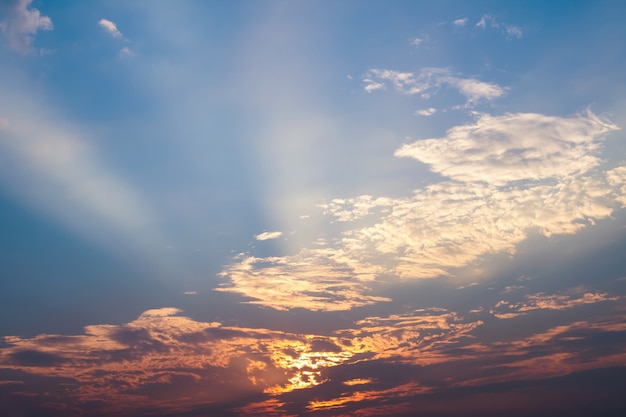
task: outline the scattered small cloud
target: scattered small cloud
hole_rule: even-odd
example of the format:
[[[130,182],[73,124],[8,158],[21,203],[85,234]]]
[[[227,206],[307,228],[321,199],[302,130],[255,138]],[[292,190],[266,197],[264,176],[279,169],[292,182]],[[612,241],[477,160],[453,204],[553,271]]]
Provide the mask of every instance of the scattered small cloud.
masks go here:
[[[122,34],[118,29],[115,23],[107,19],[101,19],[98,23],[100,27],[104,29],[108,34],[115,38],[119,38],[122,37]]]
[[[0,30],[8,39],[11,48],[25,54],[33,52],[32,43],[36,35],[39,30],[53,30],[53,25],[51,19],[46,16],[42,16],[39,10],[31,7],[32,0],[14,0],[12,1],[4,2],[0,5],[0,9],[6,10],[4,19],[0,21]]]
[[[278,238],[282,236],[282,232],[278,231],[273,231],[275,232],[264,232],[259,234],[255,236],[255,239],[259,241],[270,240]]]
[[[455,26],[457,26],[461,27],[466,25],[468,21],[468,18],[459,18],[461,19],[457,19],[452,22]]]
[[[484,14],[481,18],[476,24],[476,28],[477,27],[484,29],[489,25],[494,26],[495,24],[496,28],[498,26],[494,18],[490,15]]]
[[[431,108],[425,109],[420,110],[416,111],[416,115],[427,117],[432,115],[436,113],[437,111],[438,110],[432,107]]]
[[[184,295],[196,295],[199,293],[196,291],[186,291],[185,290]]]
[[[9,122],[8,119],[4,118],[0,118],[0,128],[5,128],[9,126]]]

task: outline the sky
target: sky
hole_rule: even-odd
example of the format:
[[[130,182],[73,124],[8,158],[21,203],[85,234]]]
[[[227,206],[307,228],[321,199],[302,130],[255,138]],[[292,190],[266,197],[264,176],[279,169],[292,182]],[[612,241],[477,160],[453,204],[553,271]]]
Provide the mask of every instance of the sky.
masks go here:
[[[0,417],[22,417],[391,416],[622,416],[626,408],[626,108],[626,3],[615,1],[312,1],[0,0]]]

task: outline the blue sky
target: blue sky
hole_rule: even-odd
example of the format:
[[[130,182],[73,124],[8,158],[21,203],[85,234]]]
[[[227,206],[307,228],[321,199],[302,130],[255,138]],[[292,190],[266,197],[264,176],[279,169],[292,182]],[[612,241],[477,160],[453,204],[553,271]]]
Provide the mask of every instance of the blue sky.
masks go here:
[[[488,415],[621,414],[626,405],[619,395],[625,383],[626,205],[626,88],[623,80],[626,7],[619,2],[306,1],[224,2],[1,0],[0,5],[0,394],[0,406],[12,415],[182,415],[365,416],[388,415]]]

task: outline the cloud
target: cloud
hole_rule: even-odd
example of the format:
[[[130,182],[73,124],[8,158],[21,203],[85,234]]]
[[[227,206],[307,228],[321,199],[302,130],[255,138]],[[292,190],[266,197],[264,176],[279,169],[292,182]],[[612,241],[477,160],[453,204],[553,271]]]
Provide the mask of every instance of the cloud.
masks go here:
[[[490,331],[489,322],[441,308],[419,309],[397,314],[365,317],[349,326],[326,334],[284,332],[270,329],[233,326],[191,319],[174,307],[147,310],[134,320],[120,325],[89,325],[78,335],[41,334],[30,337],[6,336],[0,350],[0,369],[10,372],[10,379],[1,384],[10,397],[15,391],[28,395],[30,411],[43,398],[39,411],[45,411],[51,402],[74,409],[76,415],[139,415],[157,407],[162,415],[178,415],[184,411],[196,416],[209,403],[217,409],[211,414],[230,415],[229,410],[244,415],[294,416],[313,410],[377,408],[383,398],[390,407],[397,399],[439,398],[430,394],[449,388],[549,378],[585,370],[624,365],[625,359],[623,336],[626,326],[621,314],[542,327],[533,320],[532,332],[519,325],[522,334],[494,332],[489,341],[475,339],[477,331]],[[51,381],[62,382],[62,390],[51,390]],[[309,395],[292,395],[300,390],[311,390]],[[607,337],[613,337],[614,343],[606,345]],[[380,372],[381,367],[392,372]]]
[[[32,0],[11,0],[0,5],[0,10],[4,11],[5,17],[0,23],[0,29],[4,35],[8,38],[10,47],[22,53],[28,53],[32,52],[32,43],[36,34],[40,30],[53,30],[53,25],[51,19],[46,16],[42,16],[39,10],[30,7]]]
[[[278,238],[282,236],[282,232],[278,231],[273,231],[275,232],[264,232],[259,234],[255,236],[255,239],[259,241],[270,240]]]
[[[412,38],[414,39],[410,39],[410,43],[412,46],[419,47],[424,41],[424,39],[420,38]]]
[[[152,208],[129,182],[112,169],[102,157],[101,151],[93,145],[93,138],[71,120],[65,119],[53,110],[54,106],[47,106],[44,99],[30,97],[27,88],[21,88],[19,93],[6,92],[4,99],[13,104],[7,111],[7,118],[11,122],[4,129],[0,142],[0,152],[10,158],[10,176],[0,177],[1,182],[26,204],[41,213],[57,219],[74,232],[123,256],[148,256],[152,264],[160,265],[156,268],[166,272],[171,256],[163,253],[165,239],[156,223],[155,216]]]
[[[616,296],[611,296],[607,293],[597,292],[586,292],[578,297],[562,294],[551,294],[539,293],[526,295],[524,301],[519,302],[515,302],[503,300],[497,303],[494,309],[490,311],[496,318],[505,319],[515,318],[535,310],[564,310],[583,305],[607,301],[615,301],[621,298]]]
[[[468,18],[461,18],[454,20],[452,23],[456,26],[464,26],[467,24],[468,20]]]
[[[615,125],[601,119],[589,111],[574,117],[565,118],[529,113],[507,114],[500,116],[480,115],[475,123],[450,129],[445,137],[417,141],[403,146],[394,153],[399,157],[410,157],[429,165],[432,171],[458,181],[479,181],[499,186],[515,181],[528,180],[540,180],[552,178],[565,178],[585,173],[599,165],[601,161],[597,155],[599,148],[599,141],[604,134],[619,129]]]
[[[416,190],[407,197],[393,197],[364,195],[334,200],[319,205],[331,219],[347,224],[337,237],[320,242],[316,249],[306,249],[293,256],[259,258],[242,254],[220,274],[229,281],[217,290],[242,294],[253,300],[248,302],[281,310],[303,308],[318,311],[344,310],[389,300],[375,295],[364,283],[384,283],[388,277],[419,279],[449,275],[453,269],[465,267],[490,254],[505,253],[514,254],[518,245],[534,233],[547,236],[574,234],[601,219],[606,219],[622,204],[626,170],[619,168],[604,172],[599,169],[602,136],[619,128],[588,111],[571,117],[557,117],[531,113],[507,114],[501,116],[479,115],[476,121],[450,129],[445,137],[418,141],[403,146],[396,151],[397,157],[410,157],[429,165],[431,170],[450,179]],[[395,80],[401,84],[412,77],[402,76]]]
[[[516,38],[522,38],[523,34],[522,30],[519,27],[511,25],[505,25],[505,29],[507,36],[507,37],[511,38],[515,37]]]
[[[351,267],[349,259],[342,258],[341,250],[326,248],[324,249],[304,250],[294,256],[259,258],[251,256],[241,255],[220,273],[221,278],[228,279],[228,283],[221,285],[216,291],[236,293],[252,299],[246,303],[260,305],[279,310],[302,308],[314,311],[340,311],[391,300],[389,298],[370,295],[371,290],[365,283],[373,280],[373,272],[361,267],[358,271]]]
[[[486,14],[481,17],[481,19],[476,23],[476,27],[480,28],[485,29],[488,25],[493,26],[495,25],[497,28],[498,24],[494,21],[496,20],[491,16]]]
[[[484,14],[481,18],[476,24],[475,26],[482,29],[491,28],[499,29],[508,39],[515,38],[519,39],[523,37],[523,32],[519,27],[512,25],[498,22],[494,16],[488,14]]]
[[[371,69],[364,78],[365,90],[369,92],[385,88],[385,83],[389,83],[399,92],[406,94],[420,94],[427,99],[433,91],[443,86],[448,86],[454,88],[467,98],[466,106],[471,106],[482,100],[491,101],[505,94],[506,90],[496,84],[484,82],[473,78],[462,78],[443,68],[424,68],[418,73],[406,72],[384,69]]]
[[[98,23],[100,27],[104,29],[104,30],[114,38],[118,38],[122,37],[122,33],[118,30],[116,24],[113,22],[109,20],[105,19],[101,19]]]
[[[132,51],[127,47],[124,47],[119,51],[118,56],[121,58],[126,58],[131,57],[134,55]]]
[[[416,115],[418,115],[426,117],[430,116],[436,113],[437,111],[438,110],[432,107],[430,108],[424,109],[416,111]]]

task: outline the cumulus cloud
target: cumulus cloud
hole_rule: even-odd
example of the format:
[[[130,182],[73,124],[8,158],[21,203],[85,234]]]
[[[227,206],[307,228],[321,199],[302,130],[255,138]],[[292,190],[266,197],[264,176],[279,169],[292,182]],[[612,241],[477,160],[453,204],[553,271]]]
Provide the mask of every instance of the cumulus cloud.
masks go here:
[[[363,79],[365,85],[364,89],[369,92],[385,88],[385,83],[391,84],[395,90],[404,94],[420,94],[425,98],[431,97],[432,92],[444,86],[452,87],[467,98],[466,106],[471,106],[482,100],[493,100],[505,94],[506,90],[496,84],[485,82],[472,78],[463,78],[444,68],[424,68],[418,73],[406,72],[384,69],[371,69]]]
[[[270,240],[278,238],[282,236],[282,232],[278,231],[273,231],[275,232],[264,232],[259,234],[255,236],[255,239],[259,241]]]
[[[0,5],[0,11],[3,11],[5,16],[0,22],[0,29],[4,35],[8,38],[10,47],[22,53],[27,53],[32,52],[32,43],[36,34],[40,30],[53,30],[53,25],[51,19],[46,16],[42,16],[39,10],[31,7],[32,0],[11,0]]]
[[[457,181],[482,181],[486,183],[500,186],[512,181],[527,180],[538,180],[550,178],[564,178],[584,173],[597,166],[600,162],[598,155],[599,141],[603,134],[619,129],[615,125],[600,119],[589,111],[574,117],[568,118],[548,116],[533,113],[517,114],[507,114],[500,116],[481,115],[475,123],[450,129],[445,137],[417,141],[403,146],[394,153],[399,157],[410,157],[429,165],[433,171]]]
[[[446,275],[451,269],[465,266],[486,254],[502,252],[514,253],[516,246],[534,232],[549,236],[560,234],[573,234],[598,220],[609,217],[615,208],[622,204],[626,170],[620,169],[603,172],[598,170],[601,135],[618,128],[587,112],[571,118],[550,117],[536,114],[511,114],[498,117],[482,115],[476,123],[451,129],[446,137],[416,142],[402,147],[396,152],[397,156],[412,157],[430,165],[432,170],[452,179],[415,191],[412,196],[401,198],[362,196],[349,199],[336,199],[323,206],[326,213],[341,221],[362,220],[371,225],[344,231],[342,242],[344,252],[366,266],[374,262],[388,273],[408,278],[425,278]]]
[[[109,20],[105,19],[101,19],[98,23],[100,27],[104,29],[108,34],[115,38],[119,38],[122,37],[122,34],[118,29],[115,23]]]

